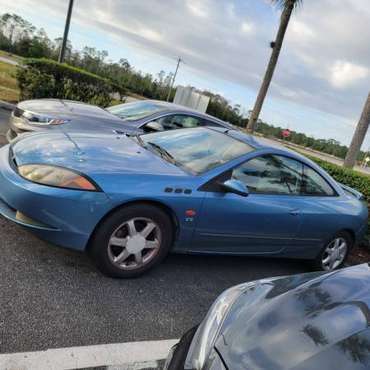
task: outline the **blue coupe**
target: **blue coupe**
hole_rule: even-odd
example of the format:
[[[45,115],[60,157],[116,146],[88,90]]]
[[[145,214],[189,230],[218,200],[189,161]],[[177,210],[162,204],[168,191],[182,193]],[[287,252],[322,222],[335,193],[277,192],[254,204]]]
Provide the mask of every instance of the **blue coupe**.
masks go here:
[[[132,277],[141,274],[159,263],[171,251],[186,253],[207,253],[288,257],[313,260],[318,269],[332,270],[342,265],[351,247],[363,237],[366,231],[368,211],[360,193],[339,184],[319,167],[306,158],[266,140],[256,138],[231,129],[202,127],[152,133],[131,137],[124,134],[53,131],[36,133],[17,138],[11,144],[0,149],[0,213],[7,218],[29,229],[46,240],[65,247],[89,252],[100,270],[108,275],[116,277]]]

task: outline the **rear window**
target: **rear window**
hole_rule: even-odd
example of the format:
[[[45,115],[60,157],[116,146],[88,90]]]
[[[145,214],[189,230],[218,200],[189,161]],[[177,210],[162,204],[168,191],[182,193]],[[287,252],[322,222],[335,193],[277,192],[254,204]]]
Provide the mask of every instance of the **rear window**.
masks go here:
[[[303,181],[303,192],[305,195],[318,196],[332,196],[337,195],[333,189],[325,179],[313,169],[307,166],[304,166]]]

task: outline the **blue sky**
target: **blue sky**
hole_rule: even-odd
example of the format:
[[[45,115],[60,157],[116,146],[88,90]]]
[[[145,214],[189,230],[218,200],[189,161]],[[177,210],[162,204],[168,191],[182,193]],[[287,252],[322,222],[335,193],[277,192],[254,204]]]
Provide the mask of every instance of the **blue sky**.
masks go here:
[[[136,69],[156,75],[160,70],[173,71],[176,65],[176,56],[181,55],[186,63],[182,65],[178,75],[177,83],[207,89],[222,94],[234,104],[241,104],[245,111],[251,109],[270,54],[269,43],[275,37],[280,14],[267,0],[143,0],[139,1],[127,0],[76,0],[69,37],[75,48],[80,49],[86,45],[109,51],[109,59],[116,60],[125,57]],[[349,143],[369,90],[370,74],[370,54],[367,49],[370,36],[370,3],[365,0],[308,0],[295,13],[290,24],[272,86],[260,117],[269,123],[300,131],[318,138],[333,138],[345,144]],[[11,4],[8,0],[0,0],[1,12],[14,12],[21,15],[39,27],[43,27],[52,38],[59,37],[63,32],[67,3],[56,0],[19,0]],[[370,148],[369,134],[362,149]]]

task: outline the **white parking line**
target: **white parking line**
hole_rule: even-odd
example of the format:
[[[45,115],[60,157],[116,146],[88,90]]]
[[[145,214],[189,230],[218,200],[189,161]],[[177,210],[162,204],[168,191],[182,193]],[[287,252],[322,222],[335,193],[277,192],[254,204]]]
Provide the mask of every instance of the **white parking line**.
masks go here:
[[[154,362],[158,360],[165,359],[171,347],[179,341],[174,339],[172,340],[150,341],[97,345],[78,347],[51,349],[45,351],[4,354],[0,354],[0,370],[65,370],[104,366],[117,366],[125,364],[145,362]]]

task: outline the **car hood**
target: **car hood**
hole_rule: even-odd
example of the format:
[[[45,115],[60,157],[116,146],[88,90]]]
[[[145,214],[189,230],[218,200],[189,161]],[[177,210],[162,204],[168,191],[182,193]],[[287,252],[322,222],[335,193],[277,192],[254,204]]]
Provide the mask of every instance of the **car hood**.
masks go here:
[[[31,112],[36,113],[44,114],[63,118],[68,117],[74,117],[79,116],[99,118],[108,119],[119,119],[115,116],[109,112],[97,106],[84,103],[80,102],[58,99],[37,99],[35,100],[27,100],[19,103],[18,108],[23,110],[27,110]]]
[[[106,110],[94,105],[73,101],[57,99],[38,99],[34,100],[29,100],[21,102],[16,107],[23,111],[28,111],[49,118],[63,119],[68,121],[62,125],[64,130],[72,131],[98,131],[108,133],[114,131],[122,131],[132,133],[139,131],[140,122],[132,121],[125,121]],[[34,131],[47,130],[57,130],[61,127],[58,125],[40,125],[29,123]]]
[[[184,175],[183,171],[174,165],[167,162],[155,154],[139,146],[133,138],[129,138],[125,135],[104,134],[91,132],[54,132],[43,132],[23,135],[12,143],[11,147],[15,161],[18,166],[25,164],[49,164],[77,170],[93,178],[97,175],[106,174],[136,174],[175,175]]]
[[[370,369],[370,334],[369,330],[370,318],[369,304],[370,300],[370,267],[366,264],[322,275],[305,274],[274,280],[267,280],[259,282],[245,291],[234,304],[228,314],[221,329],[216,346],[228,367],[237,370],[246,369],[251,370],[274,369],[298,370],[329,369],[335,365],[336,370],[343,369]]]

